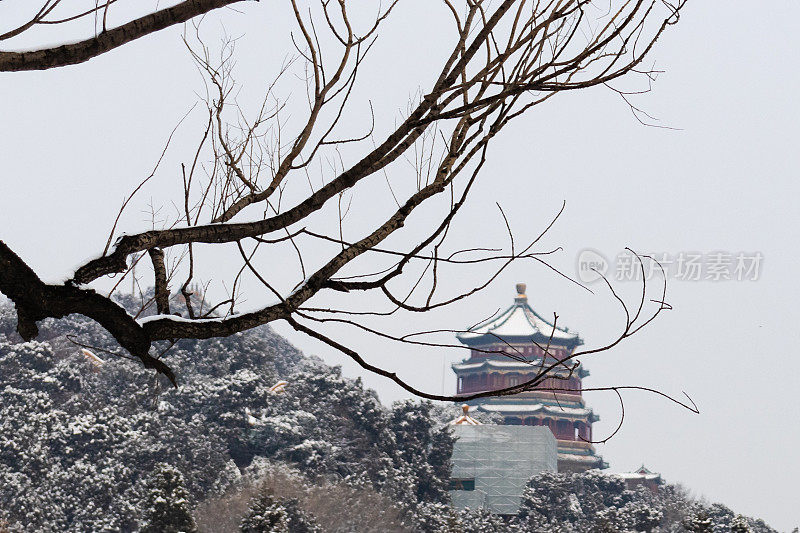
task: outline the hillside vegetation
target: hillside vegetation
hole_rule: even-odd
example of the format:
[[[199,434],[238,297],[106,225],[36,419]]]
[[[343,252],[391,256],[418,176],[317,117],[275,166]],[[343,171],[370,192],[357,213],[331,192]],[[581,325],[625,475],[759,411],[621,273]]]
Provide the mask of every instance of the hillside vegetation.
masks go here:
[[[656,495],[646,490],[627,491],[621,479],[595,472],[579,475],[545,474],[531,480],[519,516],[503,519],[481,510],[455,511],[450,505],[447,491],[453,440],[445,421],[455,416],[455,408],[405,400],[387,408],[359,381],[342,377],[340,370],[304,355],[266,326],[223,339],[178,342],[163,356],[181,379],[176,390],[134,362],[106,352],[118,349],[96,324],[79,316],[42,323],[40,341],[22,343],[15,333],[15,311],[0,303],[0,531],[271,531],[378,532],[391,531],[458,532],[543,531],[737,531],[770,532],[763,522],[740,517],[722,505],[708,505],[694,500],[678,487],[667,486]],[[75,342],[88,345],[103,364],[86,356]],[[289,382],[282,394],[269,391],[281,379]]]

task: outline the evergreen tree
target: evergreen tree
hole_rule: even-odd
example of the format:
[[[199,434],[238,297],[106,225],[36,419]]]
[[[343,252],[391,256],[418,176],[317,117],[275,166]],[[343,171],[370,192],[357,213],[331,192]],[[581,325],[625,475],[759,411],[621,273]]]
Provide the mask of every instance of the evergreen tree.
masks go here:
[[[583,473],[560,473],[544,472],[531,479],[523,494],[519,514],[520,519],[531,527],[545,529],[552,523],[569,523],[580,527],[597,522],[609,523],[612,528],[623,518],[621,509],[635,497],[634,492],[626,490],[624,482],[620,477],[604,474],[598,471],[590,471]]]
[[[411,476],[411,482],[417,501],[445,503],[449,502],[448,484],[452,468],[450,461],[455,440],[449,427],[440,428],[432,416],[432,403],[427,401],[419,402],[404,400],[395,403],[392,408],[389,426],[395,438],[395,464],[399,467],[405,467]]]
[[[292,498],[282,501],[287,513],[289,530],[293,533],[320,533],[321,531],[314,518],[300,507],[297,499]]]
[[[288,514],[286,508],[277,501],[269,491],[262,489],[256,497],[251,502],[247,512],[241,521],[240,528],[243,533],[290,533],[288,522]]]
[[[462,533],[463,529],[461,518],[458,513],[449,505],[433,502],[435,503],[422,503],[415,509],[414,518],[415,531],[422,533]]]
[[[428,455],[427,460],[431,467],[433,476],[422,493],[428,498],[435,501],[449,502],[449,484],[452,473],[452,465],[451,460],[455,439],[450,425],[446,425],[438,429],[432,428],[431,441],[430,449]]]
[[[149,490],[146,499],[146,508],[144,514],[144,527],[141,529],[142,533],[195,533],[197,529],[193,518],[189,501],[189,495],[184,486],[184,480],[181,472],[166,463],[160,463],[149,480]]]
[[[511,533],[524,531],[518,527],[515,520],[508,521],[498,515],[492,513],[486,509],[482,508],[473,510],[468,508],[461,511],[460,516],[463,533]]]
[[[701,507],[694,510],[683,522],[683,527],[688,531],[695,533],[709,533],[713,532],[713,521],[706,509]]]
[[[750,533],[751,529],[745,517],[738,515],[732,520],[730,529],[731,533]]]
[[[338,531],[360,531],[386,508],[391,527],[374,526],[371,532],[404,530],[398,523],[470,532],[517,531],[486,511],[456,511],[446,503],[453,438],[444,421],[452,418],[452,412],[425,402],[401,401],[388,410],[360,381],[342,377],[341,371],[304,356],[266,327],[222,339],[178,342],[165,356],[185,378],[180,388],[154,387],[152,374],[136,365],[104,355],[105,365],[88,360],[65,335],[76,336],[88,344],[111,350],[116,346],[98,324],[76,315],[57,321],[41,321],[42,342],[18,342],[13,309],[0,303],[0,503],[0,519],[6,519],[11,531],[133,531],[145,524],[143,510],[155,516],[155,508],[183,500],[178,509],[188,524],[153,528],[159,531],[191,530],[188,502],[213,499],[242,481],[240,471],[259,461],[288,463],[303,473],[302,485],[318,495],[332,489],[331,498],[364,497],[354,507],[332,505],[323,510],[301,492],[291,492],[327,527],[335,523]],[[657,533],[678,533],[689,513],[702,509],[711,521],[712,533],[731,532],[737,516],[725,506],[700,504],[679,487],[664,484],[656,493],[643,488],[628,492],[621,479],[594,471],[581,474],[545,474],[528,488],[518,531],[599,532],[602,520],[610,531],[646,531],[663,514]],[[141,472],[154,472],[163,461],[183,473],[183,495],[155,498]],[[315,530],[314,522],[294,501],[277,501],[286,514],[285,526]],[[776,533],[761,520],[744,519],[752,533]],[[268,391],[279,377],[290,382],[283,394]],[[239,525],[246,501],[230,522]]]
[[[303,510],[299,505],[298,500],[293,498],[284,500],[278,499],[268,489],[262,489],[259,493],[251,502],[248,510],[240,525],[242,533],[317,533],[321,531],[314,518]]]
[[[656,528],[661,522],[663,518],[663,512],[641,501],[633,501],[626,504],[620,511],[621,518],[625,528],[641,532],[649,532]]]

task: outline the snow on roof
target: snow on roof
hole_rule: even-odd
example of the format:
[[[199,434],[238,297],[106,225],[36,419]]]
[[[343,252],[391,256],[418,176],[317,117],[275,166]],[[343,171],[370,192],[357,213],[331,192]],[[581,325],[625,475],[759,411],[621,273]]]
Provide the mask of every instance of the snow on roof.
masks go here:
[[[576,346],[582,343],[577,334],[557,327],[540,316],[528,305],[525,284],[521,283],[516,285],[518,293],[513,305],[498,316],[482,323],[465,332],[457,334],[457,338],[464,344],[481,344],[501,340],[524,339],[529,341],[533,340],[546,344],[551,337],[553,344],[560,345]]]
[[[614,473],[624,479],[632,479],[655,480],[660,480],[662,476],[658,473],[655,473],[646,468],[643,464],[636,470],[632,472]]]
[[[598,463],[602,463],[602,458],[596,455],[590,454],[582,454],[569,452],[565,452],[559,451],[558,456],[558,460],[567,460],[573,462],[582,462],[592,464]]]
[[[661,478],[660,474],[653,474],[655,473],[647,474],[641,474],[637,472],[627,472],[623,473],[614,473],[624,479],[637,479],[656,480]]]
[[[535,368],[541,363],[541,359],[529,361],[508,361],[492,359],[487,359],[479,362],[459,363],[452,364],[453,369],[458,370],[467,370],[476,369],[484,367],[499,368],[513,370],[513,369],[528,370]]]
[[[482,423],[476,420],[468,415],[469,405],[463,403],[462,408],[463,414],[459,417],[449,422],[449,425],[482,425]]]
[[[518,404],[514,403],[505,404],[491,403],[480,405],[479,409],[484,411],[508,413],[516,412],[529,414],[543,412],[548,414],[573,416],[580,417],[589,416],[593,414],[592,410],[588,408],[576,407],[567,407],[551,406],[540,403],[522,403]]]
[[[451,368],[457,373],[467,371],[484,369],[507,370],[511,371],[516,370],[523,372],[538,371],[541,366],[541,359],[535,359],[524,361],[489,359],[479,360],[480,361],[467,360],[463,362],[451,364]],[[588,376],[590,372],[580,365],[575,373],[582,378]],[[557,367],[550,372],[561,375],[568,372],[561,367]]]

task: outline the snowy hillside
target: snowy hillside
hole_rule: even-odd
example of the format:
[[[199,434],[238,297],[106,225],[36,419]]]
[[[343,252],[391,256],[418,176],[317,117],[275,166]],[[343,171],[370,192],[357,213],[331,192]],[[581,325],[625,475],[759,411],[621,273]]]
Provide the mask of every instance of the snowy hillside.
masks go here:
[[[22,343],[15,332],[15,314],[7,304],[0,304],[0,531],[279,531],[372,532],[397,531],[452,532],[551,531],[736,531],[771,532],[763,523],[741,517],[721,505],[710,506],[693,500],[678,488],[667,486],[659,493],[625,491],[622,480],[597,473],[578,475],[549,474],[531,480],[519,517],[500,518],[480,510],[459,512],[449,506],[448,488],[453,440],[444,421],[455,416],[455,408],[414,401],[399,402],[388,409],[357,380],[345,379],[339,371],[301,353],[265,326],[224,339],[179,342],[163,355],[180,379],[178,390],[123,356],[99,326],[79,316],[42,323],[40,341]],[[282,393],[271,390],[282,379],[287,382]]]

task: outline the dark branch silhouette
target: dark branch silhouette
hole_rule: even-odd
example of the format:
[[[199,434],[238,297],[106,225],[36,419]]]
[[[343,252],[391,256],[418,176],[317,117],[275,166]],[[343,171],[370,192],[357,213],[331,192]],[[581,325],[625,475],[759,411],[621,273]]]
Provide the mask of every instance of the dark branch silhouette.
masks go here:
[[[398,1],[386,2],[372,20],[355,22],[346,1],[299,4],[299,0],[287,0],[294,10],[293,55],[284,62],[257,109],[251,113],[236,101],[234,40],[214,51],[199,39],[199,29],[184,38],[205,83],[203,128],[196,148],[180,166],[184,197],[174,203],[178,215],[153,230],[116,237],[118,215],[108,243],[96,257],[82,264],[64,285],[46,285],[16,253],[0,240],[0,289],[17,307],[19,332],[25,340],[37,337],[37,321],[78,312],[102,324],[127,352],[175,382],[175,377],[153,348],[154,342],[226,336],[278,320],[346,354],[365,369],[391,379],[406,390],[424,398],[455,401],[516,393],[540,386],[545,378],[576,371],[576,357],[611,349],[669,308],[662,291],[656,312],[643,319],[647,288],[633,313],[608,283],[608,288],[625,312],[623,333],[603,347],[552,359],[548,342],[534,379],[508,388],[465,396],[436,395],[417,389],[390,371],[367,362],[360,354],[309,325],[336,322],[403,343],[449,346],[417,340],[422,332],[396,336],[358,322],[361,318],[425,312],[459,302],[486,288],[515,261],[532,261],[579,285],[545,261],[554,250],[539,251],[536,247],[564,210],[539,234],[522,245],[500,205],[499,224],[509,235],[509,247],[483,246],[451,250],[447,240],[486,162],[490,145],[508,124],[558,94],[607,84],[625,76],[644,76],[649,86],[653,73],[639,67],[666,29],[677,22],[684,2],[632,0],[611,3],[611,9],[598,19],[593,0],[534,1],[444,0],[436,4],[451,22],[452,45],[435,78],[422,81],[429,88],[409,107],[407,115],[382,138],[376,138],[376,117],[369,102],[371,120],[354,134],[340,131],[354,101],[360,72]],[[104,28],[97,35],[74,44],[25,52],[0,52],[0,70],[46,69],[85,61],[146,35],[231,4],[233,0],[187,0],[107,30],[104,19],[113,2],[100,3],[96,9],[53,18],[60,0],[48,0],[26,24],[0,34],[3,42],[43,24],[64,24],[102,11]],[[132,269],[147,254],[151,261],[155,295],[141,306],[155,302],[158,314],[139,318],[87,286],[107,276],[130,276],[134,285],[140,281]],[[196,248],[200,245],[237,250],[242,263],[220,302],[207,302],[192,288],[203,264]],[[386,180],[394,205],[374,221],[343,234],[353,197],[371,182]],[[288,113],[277,88],[287,73],[305,80],[307,111]],[[440,282],[453,268],[486,266],[482,280],[443,297]],[[256,305],[253,311],[238,312],[243,278],[252,274],[274,303]],[[274,279],[275,260],[287,248],[298,265],[296,283],[287,289]],[[346,310],[352,295],[369,293],[392,306],[389,311]],[[404,160],[415,163],[413,182],[393,186],[387,172]],[[170,314],[170,281],[179,288],[188,316]],[[424,205],[441,209],[435,221],[422,224],[414,216]],[[322,293],[337,295],[337,308],[313,307],[312,298]],[[321,167],[323,182],[314,186],[310,172]],[[338,224],[320,223],[322,215],[335,213]],[[309,254],[309,246],[325,247],[325,252]],[[309,191],[298,198],[297,188],[308,184]],[[510,346],[506,356],[519,358]]]
[[[184,0],[173,6],[148,14],[113,29],[106,29],[104,24],[101,32],[95,36],[73,43],[27,51],[0,51],[0,71],[20,71],[43,70],[82,63],[107,52],[150,34],[185,22],[193,18],[244,0]],[[47,18],[61,2],[61,0],[47,0],[28,22],[18,27],[5,31],[0,37],[0,41],[10,39],[39,25],[65,24],[95,13],[102,9],[107,10],[112,1],[105,2],[96,8],[77,13],[58,20]]]

